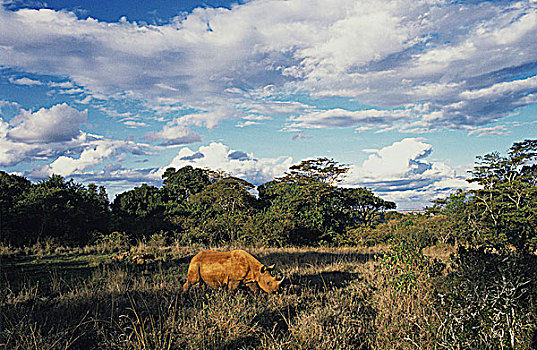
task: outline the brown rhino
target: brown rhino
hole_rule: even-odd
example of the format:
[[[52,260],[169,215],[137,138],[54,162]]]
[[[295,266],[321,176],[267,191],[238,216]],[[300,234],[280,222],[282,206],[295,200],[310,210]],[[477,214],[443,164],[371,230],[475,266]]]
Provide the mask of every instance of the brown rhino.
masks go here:
[[[274,269],[274,265],[266,266],[259,262],[255,257],[243,250],[235,250],[226,252],[210,251],[204,251],[199,253],[192,258],[188,269],[187,280],[183,287],[183,292],[188,291],[191,286],[202,281],[213,288],[226,288],[232,291],[241,285],[245,285],[253,291],[258,291],[260,288],[268,293],[272,293],[278,289],[283,280],[278,280],[271,275],[270,271]]]

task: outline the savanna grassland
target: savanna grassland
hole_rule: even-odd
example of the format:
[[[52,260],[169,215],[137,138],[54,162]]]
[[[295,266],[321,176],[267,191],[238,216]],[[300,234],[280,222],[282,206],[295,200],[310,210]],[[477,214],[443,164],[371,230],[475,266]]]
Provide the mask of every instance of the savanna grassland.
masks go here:
[[[19,250],[3,249],[0,309],[0,346],[6,349],[389,349],[410,349],[503,348],[530,349],[535,346],[536,323],[535,294],[535,267],[516,274],[520,262],[510,261],[476,264],[483,256],[467,255],[462,262],[451,246],[434,246],[414,252],[382,246],[343,248],[251,248],[247,249],[266,264],[276,263],[279,273],[287,278],[279,294],[252,293],[248,290],[227,291],[195,288],[186,294],[181,293],[189,260],[201,247],[162,246],[139,244],[124,250],[102,246],[71,248],[40,246]],[[484,284],[477,275],[472,282],[463,275],[475,267],[489,273]]]
[[[336,185],[349,169],[328,158],[308,160],[291,167],[287,175],[256,187],[246,181],[217,171],[188,167],[165,170],[162,188],[144,185],[120,194],[110,203],[104,187],[82,185],[55,175],[36,184],[20,176],[0,172],[0,349],[19,349],[537,349],[537,139],[513,144],[506,157],[494,152],[479,158],[468,181],[476,184],[475,190],[457,191],[436,201],[418,215],[406,215],[393,211],[395,203],[384,200],[365,188],[346,188]],[[181,293],[189,261],[198,251],[209,249],[245,248],[266,265],[275,264],[286,279],[278,294],[255,294],[248,290],[228,291],[197,288],[185,294]]]

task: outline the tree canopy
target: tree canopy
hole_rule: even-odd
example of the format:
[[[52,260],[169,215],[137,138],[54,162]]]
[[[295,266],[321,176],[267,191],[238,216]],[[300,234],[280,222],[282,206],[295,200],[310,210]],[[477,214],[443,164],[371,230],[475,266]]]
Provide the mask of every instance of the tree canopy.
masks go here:
[[[504,249],[510,246],[520,251],[527,251],[534,250],[537,246],[537,140],[527,140],[513,144],[508,151],[506,157],[497,152],[477,157],[477,161],[468,181],[480,185],[477,189],[465,192],[460,191],[437,203],[443,213],[450,213],[450,218],[465,226],[458,229],[462,232],[466,231],[467,238],[474,242],[486,245],[498,249]]]
[[[209,244],[219,244],[232,241],[255,242],[274,245],[331,243],[336,236],[344,234],[348,229],[362,225],[370,225],[382,219],[382,212],[396,207],[394,203],[385,201],[363,188],[348,189],[336,186],[349,169],[328,158],[319,158],[301,162],[291,167],[286,175],[257,187],[243,180],[221,172],[187,166],[180,169],[168,168],[163,175],[163,186],[157,187],[145,184],[119,194],[110,203],[105,189],[94,184],[84,186],[56,175],[34,184],[22,177],[0,172],[0,202],[2,206],[0,228],[2,241],[12,244],[28,244],[45,239],[56,239],[77,244],[86,244],[100,235],[115,231],[124,232],[132,239],[144,239],[155,233],[163,233],[185,243],[197,242]]]

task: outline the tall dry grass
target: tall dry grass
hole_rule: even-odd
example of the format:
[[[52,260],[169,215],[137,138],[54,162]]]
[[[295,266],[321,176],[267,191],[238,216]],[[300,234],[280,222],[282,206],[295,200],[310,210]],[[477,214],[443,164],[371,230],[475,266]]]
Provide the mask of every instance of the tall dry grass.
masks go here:
[[[11,349],[449,349],[466,344],[457,338],[458,326],[440,302],[438,293],[446,291],[440,287],[449,274],[448,267],[434,273],[429,263],[414,265],[413,280],[403,280],[403,288],[393,282],[400,270],[396,260],[387,259],[392,253],[388,247],[348,248],[252,248],[248,250],[266,264],[276,263],[279,273],[287,278],[281,292],[275,295],[255,294],[247,290],[229,291],[194,288],[186,295],[180,292],[185,279],[189,258],[202,248],[173,246],[161,247],[140,244],[129,248],[130,256],[150,255],[143,265],[128,259],[118,261],[111,258],[92,266],[88,275],[66,274],[61,270],[38,280],[29,277],[17,284],[4,280],[0,303],[0,348]],[[446,247],[438,249],[429,248],[423,258],[428,263],[433,257],[448,262]],[[525,338],[518,337],[515,349],[530,349],[534,328],[525,330]],[[391,266],[385,261],[396,261]]]

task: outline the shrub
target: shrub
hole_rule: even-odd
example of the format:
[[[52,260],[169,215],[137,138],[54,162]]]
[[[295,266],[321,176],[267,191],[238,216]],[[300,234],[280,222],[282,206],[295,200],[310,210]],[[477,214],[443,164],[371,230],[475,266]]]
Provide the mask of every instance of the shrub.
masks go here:
[[[436,259],[432,259],[425,256],[422,251],[424,244],[420,236],[410,236],[392,240],[391,251],[385,252],[381,260],[381,267],[384,273],[388,275],[391,285],[396,289],[400,291],[407,291],[415,287],[420,276],[429,277],[436,275],[446,267]]]
[[[122,232],[115,231],[108,234],[96,234],[96,245],[98,249],[101,253],[108,252],[115,252],[128,249],[130,242],[130,237],[126,233]]]
[[[444,293],[440,295],[441,308],[445,322],[442,342],[452,348],[508,349],[525,349],[534,348],[531,344],[537,333],[537,260],[535,256],[509,254],[505,255],[491,253],[482,248],[476,249],[460,248],[453,258],[454,271],[446,278]]]

